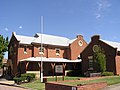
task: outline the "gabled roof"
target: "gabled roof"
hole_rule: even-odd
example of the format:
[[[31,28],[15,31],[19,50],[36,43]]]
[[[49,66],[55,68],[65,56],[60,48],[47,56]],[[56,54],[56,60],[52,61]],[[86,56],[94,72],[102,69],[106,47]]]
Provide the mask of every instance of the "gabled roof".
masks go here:
[[[68,43],[71,44],[72,43],[76,40],[78,39],[76,37],[75,39],[69,40]]]
[[[64,37],[56,36],[44,34],[40,35],[42,34],[37,33],[38,37],[32,42],[35,43],[41,43],[41,35],[42,37],[42,43],[45,44],[55,45],[64,46],[68,46],[69,45],[68,41],[69,43],[69,39]]]
[[[67,38],[58,36],[50,35],[46,34],[42,34],[42,43],[45,44],[51,45],[64,46],[69,46],[69,44],[70,44],[76,40],[76,38],[71,40]],[[16,35],[15,31],[13,34],[20,43],[21,44],[26,44],[37,43],[41,43],[41,34],[40,33],[36,33],[34,37],[24,36],[20,35]]]
[[[116,42],[109,41],[105,40],[101,40],[100,38],[100,40],[113,47],[113,48],[117,48],[117,51],[120,51],[120,43]]]
[[[14,33],[14,35],[21,45],[22,44],[31,44],[35,38],[35,37],[24,36],[20,35],[16,35],[16,33]]]

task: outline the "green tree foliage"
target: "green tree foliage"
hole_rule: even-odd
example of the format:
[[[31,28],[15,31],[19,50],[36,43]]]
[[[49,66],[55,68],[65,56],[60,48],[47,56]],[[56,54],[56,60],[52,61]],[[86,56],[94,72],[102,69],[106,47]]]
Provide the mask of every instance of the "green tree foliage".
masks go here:
[[[1,35],[0,36],[0,68],[2,65],[2,61],[4,57],[4,54],[7,50],[8,52],[8,38],[9,37],[5,38]]]
[[[98,71],[103,72],[107,71],[106,70],[106,58],[104,50],[99,46],[98,50],[95,52],[94,53],[94,57]]]

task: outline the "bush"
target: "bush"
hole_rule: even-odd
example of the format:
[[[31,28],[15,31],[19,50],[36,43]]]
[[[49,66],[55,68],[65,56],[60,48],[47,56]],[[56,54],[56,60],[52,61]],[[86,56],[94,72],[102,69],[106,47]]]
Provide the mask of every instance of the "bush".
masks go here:
[[[23,77],[15,77],[12,79],[16,82],[14,83],[21,84],[23,80],[24,82],[25,80],[25,78]]]
[[[24,73],[26,74],[21,74],[22,77],[29,77],[27,76],[34,78],[35,78],[35,74],[33,73]]]
[[[26,74],[21,74],[21,77],[25,77],[28,82],[29,82],[35,78],[35,74],[33,73],[24,73]]]
[[[113,76],[115,74],[112,72],[104,72],[103,71],[102,76]]]
[[[31,81],[35,78],[35,74],[33,73],[24,73],[26,74],[21,74],[21,77],[15,77],[12,79],[16,82],[14,83],[21,84],[23,81],[24,83],[26,79],[28,83],[29,82]]]
[[[71,70],[67,72],[67,76],[82,76],[81,73],[81,71],[79,70]]]

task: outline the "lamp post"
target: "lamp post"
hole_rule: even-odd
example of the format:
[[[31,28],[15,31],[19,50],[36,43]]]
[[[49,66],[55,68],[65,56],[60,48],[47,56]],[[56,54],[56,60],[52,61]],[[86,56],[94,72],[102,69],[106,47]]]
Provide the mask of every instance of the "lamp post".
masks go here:
[[[43,28],[43,16],[41,16],[41,50],[42,52],[43,45],[42,40]],[[40,54],[41,60],[41,82],[43,82],[43,63],[42,58],[42,54]]]

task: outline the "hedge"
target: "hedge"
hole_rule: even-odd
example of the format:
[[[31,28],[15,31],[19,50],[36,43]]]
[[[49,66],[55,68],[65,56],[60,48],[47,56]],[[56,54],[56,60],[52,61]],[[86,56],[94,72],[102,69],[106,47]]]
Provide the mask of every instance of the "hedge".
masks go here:
[[[25,77],[15,77],[12,79],[16,82],[14,83],[21,84],[23,80],[24,81],[25,81]]]
[[[16,82],[14,83],[21,84],[23,81],[24,83],[27,79],[27,83],[28,82],[32,81],[35,77],[35,74],[33,73],[24,73],[26,74],[21,74],[21,77],[15,77],[12,79]]]
[[[35,74],[33,73],[27,73],[25,74],[21,74],[21,77],[25,77],[28,82],[29,82],[35,78]]]
[[[103,71],[102,76],[113,76],[115,74],[112,72],[104,72]]]

